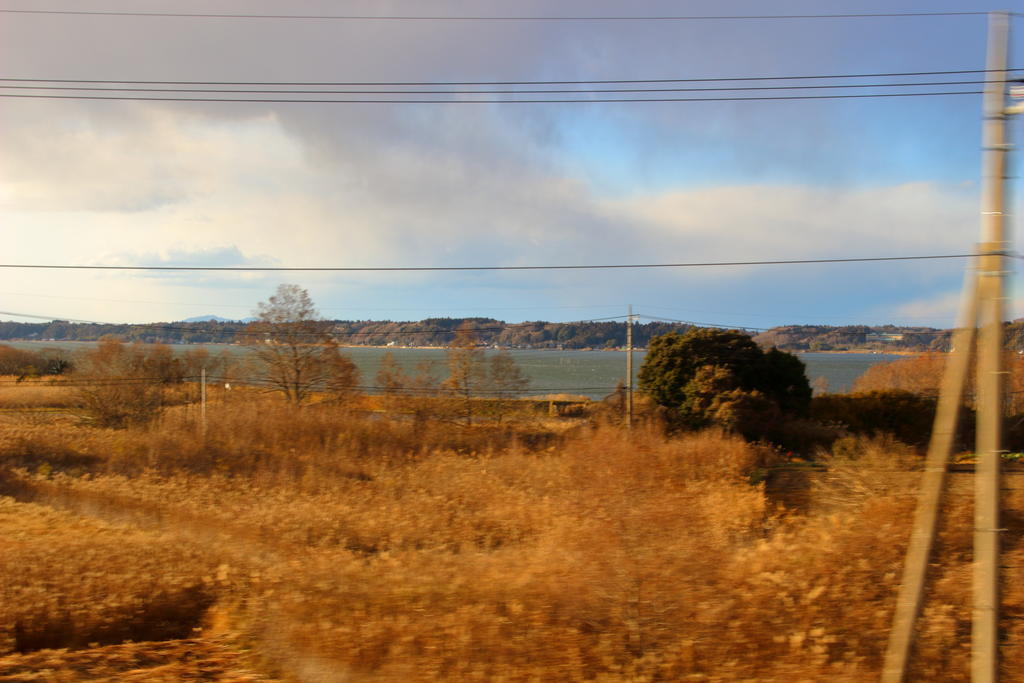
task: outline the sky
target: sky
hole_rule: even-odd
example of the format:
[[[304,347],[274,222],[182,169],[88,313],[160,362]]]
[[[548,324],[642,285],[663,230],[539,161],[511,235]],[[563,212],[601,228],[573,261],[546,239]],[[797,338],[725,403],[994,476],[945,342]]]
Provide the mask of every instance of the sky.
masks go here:
[[[539,266],[783,260],[971,253],[979,237],[981,95],[752,101],[440,104],[175,102],[0,97],[0,225],[6,238],[0,263],[48,265],[345,267]],[[985,69],[985,16],[649,21],[555,21],[251,19],[0,13],[0,79],[232,82],[470,82],[695,79],[902,73]],[[656,269],[416,272],[160,272],[0,268],[0,319],[60,318],[114,322],[173,321],[201,315],[244,318],[282,282],[305,287],[325,318],[353,320],[483,316],[507,320],[578,320],[625,315],[628,304],[643,315],[729,326],[888,324],[952,326],[966,262],[953,260]],[[1005,7],[963,0],[620,1],[522,0],[351,2],[340,0],[0,0],[0,9],[407,16],[558,16],[755,15],[989,11]],[[657,83],[598,86],[629,88],[900,83],[920,76],[858,79]],[[632,97],[718,97],[884,92],[880,89],[634,93]],[[980,90],[977,74],[931,76],[922,80],[973,82],[915,90]],[[1009,66],[1024,68],[1023,39],[1010,52]],[[0,94],[88,94],[4,88]],[[1009,193],[1019,214],[1022,182],[1013,179]],[[1015,17],[1011,32],[1024,31],[1024,17]]]

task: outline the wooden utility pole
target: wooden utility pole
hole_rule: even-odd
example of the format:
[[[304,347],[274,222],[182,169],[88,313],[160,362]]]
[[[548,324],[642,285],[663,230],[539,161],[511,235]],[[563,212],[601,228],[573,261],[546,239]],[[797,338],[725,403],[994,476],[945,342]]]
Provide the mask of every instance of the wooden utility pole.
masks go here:
[[[626,335],[626,372],[625,391],[626,425],[628,429],[631,429],[633,424],[633,320],[632,305],[629,305],[628,309]]]
[[[907,673],[915,625],[923,600],[927,571],[936,533],[947,465],[951,457],[976,335],[977,307],[976,270],[972,267],[966,273],[959,320],[951,341],[951,350],[945,366],[918,499],[892,626],[883,662],[882,683],[902,683]]]
[[[977,460],[975,476],[974,553],[971,677],[974,683],[998,681],[999,533],[1001,447],[1003,426],[1003,378],[1005,255],[1008,247],[1004,232],[1004,190],[1006,171],[1006,69],[1009,16],[1007,12],[995,12],[990,14],[984,113],[981,221],[982,227],[978,280],[979,300],[979,334],[977,380]]]
[[[205,435],[207,423],[207,382],[206,369],[204,366],[201,370],[201,387],[201,429]]]
[[[1006,107],[1006,66],[1009,24],[1008,12],[990,13],[985,95],[983,105],[983,139],[981,229],[976,275],[969,274],[965,284],[962,314],[945,371],[917,507],[882,673],[883,683],[900,683],[906,678],[915,622],[923,597],[927,568],[937,524],[944,474],[951,452],[974,340],[975,328],[979,328],[977,349],[976,442],[973,595],[971,657],[971,682],[988,683],[998,681],[999,559],[1000,476],[1003,421],[1003,365],[1006,259],[1009,247],[1004,228],[1004,214],[1007,143],[1005,121],[1008,114],[1021,112],[1021,107]]]

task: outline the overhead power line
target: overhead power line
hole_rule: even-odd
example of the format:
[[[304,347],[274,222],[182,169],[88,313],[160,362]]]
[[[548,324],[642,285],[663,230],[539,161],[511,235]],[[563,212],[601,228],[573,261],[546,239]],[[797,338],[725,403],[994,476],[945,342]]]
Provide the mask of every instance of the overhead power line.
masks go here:
[[[225,103],[229,102],[248,103],[366,104],[557,104],[586,103],[697,102],[845,99],[975,95],[982,94],[982,90],[968,91],[892,93],[866,94],[729,97],[677,98],[631,98],[543,99],[322,99],[300,98],[222,98],[73,95],[16,94],[0,93],[1,98],[83,100],[153,101]]]
[[[127,85],[281,86],[366,87],[375,86],[386,87],[395,86],[500,86],[523,85],[593,85],[616,84],[721,82],[791,80],[802,80],[942,76],[989,73],[982,69],[922,71],[910,72],[883,72],[852,74],[761,76],[637,79],[498,81],[343,81],[319,82],[281,81],[198,81],[74,79],[30,78],[0,78],[0,82],[29,82]],[[1006,71],[1020,71],[1024,69],[1013,68]]]
[[[208,308],[252,309],[252,305],[199,302],[193,301],[170,301],[126,299],[103,297],[86,297],[20,292],[0,291],[0,296],[8,296],[111,303],[180,306],[194,306]],[[564,306],[487,306],[487,312],[505,311],[567,310],[622,309],[622,304],[580,304]],[[358,312],[362,311],[385,312],[407,312],[436,313],[440,305],[429,307],[422,306],[414,307],[370,307],[334,306],[318,307],[322,311],[337,311]],[[219,322],[239,322],[239,318],[225,318]],[[455,309],[455,312],[470,310],[474,314],[476,309],[465,309]],[[209,322],[204,320],[192,322]],[[453,315],[449,310],[448,315]]]
[[[26,381],[22,379],[0,379],[0,385],[10,385],[6,388],[19,387],[30,387],[42,384],[46,386],[63,387],[108,386],[115,386],[155,384],[176,384],[175,380],[158,377],[111,377],[98,379],[88,378],[75,378]],[[180,380],[194,380],[199,378],[183,377]]]
[[[455,335],[461,332],[500,332],[522,328],[538,328],[547,324],[574,325],[624,320],[626,315],[613,316],[552,323],[540,321],[478,325],[465,321],[459,327],[438,327],[398,330],[338,330],[336,326],[347,321],[328,320],[310,321],[322,324],[322,329],[308,332],[289,331],[289,336],[309,339],[373,337],[412,337],[426,335]],[[120,328],[130,328],[139,333],[162,332],[198,332],[210,335],[216,334],[231,338],[241,337],[254,338],[274,334],[273,328],[259,327],[267,323],[233,321],[226,323],[218,323],[212,329],[207,322],[181,323],[115,323],[0,311],[0,314],[44,320],[50,322],[72,322],[85,325]],[[398,325],[415,323],[393,323]]]
[[[496,389],[475,388],[473,394],[480,397],[493,396],[500,396],[509,397],[513,395],[524,396],[534,396],[560,392],[569,393],[583,391],[614,391],[616,387],[602,386],[578,386],[566,387],[557,386],[529,388],[511,391]],[[450,390],[442,386],[414,387],[402,387],[371,385],[352,385],[351,389],[362,391],[369,391],[396,394],[431,396],[442,396],[450,394]],[[280,386],[277,382],[269,378],[251,377],[241,378],[229,374],[218,376],[208,376],[208,381],[216,383],[227,382],[233,384],[263,387],[275,387]],[[199,378],[185,378],[194,381]]]
[[[197,375],[187,375],[171,379],[164,377],[120,377],[98,378],[67,376],[55,376],[51,378],[35,378],[31,380],[13,379],[0,379],[0,384],[8,388],[36,388],[40,386],[60,388],[109,387],[115,386],[160,385],[166,386],[179,385],[184,382],[198,382],[202,378]],[[534,396],[560,392],[567,393],[586,391],[614,391],[616,387],[604,386],[576,386],[568,387],[557,386],[521,389],[512,391],[478,388],[473,390],[475,395],[484,397],[491,396]],[[439,396],[447,395],[448,391],[441,386],[427,387],[395,387],[359,384],[348,387],[353,390],[408,395]],[[214,384],[226,383],[258,387],[275,387],[279,384],[272,379],[257,377],[242,377],[229,375],[207,375],[207,381]]]
[[[458,271],[515,271],[680,268],[740,266],[856,263],[974,258],[981,255],[972,253],[953,254],[835,258],[700,262],[680,262],[624,264],[473,266],[395,266],[381,267],[359,266],[301,266],[297,267],[271,266],[167,266],[36,264],[0,264],[0,269],[96,270],[115,271],[169,271],[262,272],[435,272]]]
[[[550,21],[563,22],[596,21],[600,22],[685,21],[755,20],[842,19],[976,16],[989,14],[983,11],[903,12],[762,15],[656,15],[638,16],[634,15],[562,16],[529,15],[517,16],[457,15],[367,15],[214,13],[62,10],[0,9],[0,13],[34,15],[111,16],[122,17],[231,19],[316,20],[385,21],[524,21],[533,22]]]
[[[416,337],[424,335],[454,335],[460,332],[501,332],[523,328],[541,329],[546,325],[576,325],[624,320],[629,316],[621,315],[602,318],[591,318],[572,321],[539,321],[470,327],[464,326],[452,328],[446,327],[394,330],[339,330],[336,326],[347,321],[331,320],[321,321],[325,329],[321,331],[289,333],[294,337],[321,339],[326,336],[334,339],[366,337]],[[117,328],[130,328],[134,333],[147,334],[154,332],[184,332],[220,335],[234,339],[240,337],[258,337],[260,333],[249,330],[250,322],[233,321],[226,323],[217,323],[218,327],[210,328],[206,322],[186,323],[114,323],[71,319],[58,317],[0,311],[0,314],[45,320],[49,322],[73,322],[78,324]],[[778,326],[770,328],[669,318],[636,312],[635,317],[648,319],[654,323],[665,323],[682,326],[763,332],[788,326]],[[893,326],[897,333],[912,336],[938,336],[950,334],[949,329],[921,329],[904,326]],[[400,325],[417,323],[395,323],[391,321],[375,321]],[[866,325],[856,325],[852,327],[877,327]],[[59,339],[55,341],[74,341],[78,340]]]
[[[640,313],[635,316],[654,321],[672,323],[692,326],[697,327],[752,331],[763,332],[773,328],[754,327],[743,325],[727,325],[716,323],[701,322],[670,318],[663,317]]]
[[[108,324],[106,323],[97,323],[93,321],[79,319],[65,318],[55,318],[51,316],[44,316],[31,314],[27,314],[5,311],[0,311],[0,315],[8,315],[18,317],[37,319],[51,321],[59,319],[70,322],[89,324]]]
[[[440,95],[555,94],[630,93],[701,92],[728,92],[873,88],[894,88],[931,87],[961,85],[983,85],[987,82],[983,80],[881,83],[794,85],[703,87],[617,88],[582,88],[566,89],[560,88],[496,90],[457,90],[453,89],[441,90],[369,90],[281,89],[201,88],[177,88],[88,86],[4,84],[0,78],[0,89],[15,90],[94,92],[194,93],[229,94],[276,94],[285,95],[310,94]]]

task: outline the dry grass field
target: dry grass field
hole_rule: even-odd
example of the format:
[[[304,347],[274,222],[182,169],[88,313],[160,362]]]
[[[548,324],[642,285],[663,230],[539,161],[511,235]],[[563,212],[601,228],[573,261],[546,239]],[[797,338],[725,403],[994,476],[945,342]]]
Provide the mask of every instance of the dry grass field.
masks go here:
[[[360,413],[327,404],[296,410],[265,397],[214,402],[204,431],[192,406],[171,407],[155,422],[117,430],[29,419],[0,429],[0,501],[0,680],[198,680],[413,681],[417,680],[594,681],[877,680],[915,498],[907,476],[892,476],[916,466],[914,455],[886,441],[845,441],[804,511],[787,511],[768,498],[756,475],[780,458],[775,452],[714,431],[669,438],[653,427],[625,430],[577,423],[556,432],[543,425],[519,423],[465,426]],[[920,627],[914,680],[967,680],[970,567],[970,503],[954,495],[945,516],[939,557]],[[1003,665],[1010,681],[1024,666],[1024,589],[1006,581]],[[1007,577],[1024,565],[1020,494],[1006,522]]]
[[[62,380],[51,378],[33,378],[23,379],[16,376],[8,376],[0,375],[0,408],[3,412],[20,411],[27,409],[66,408],[72,405],[74,397],[67,387],[63,386]]]

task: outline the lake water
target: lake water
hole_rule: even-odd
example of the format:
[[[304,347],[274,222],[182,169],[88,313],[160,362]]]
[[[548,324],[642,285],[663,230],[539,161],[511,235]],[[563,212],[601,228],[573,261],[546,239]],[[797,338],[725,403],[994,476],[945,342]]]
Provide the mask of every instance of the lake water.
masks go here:
[[[619,380],[624,379],[626,358],[621,351],[512,350],[511,354],[530,381],[529,395],[539,395],[557,393],[577,394],[599,399],[611,393]],[[807,366],[806,374],[812,383],[823,377],[829,392],[838,393],[848,391],[856,379],[870,366],[895,360],[900,356],[864,353],[804,353],[797,355]],[[363,385],[373,386],[383,355],[390,351],[398,363],[410,371],[424,361],[434,363],[436,376],[445,377],[445,349],[431,349],[351,347],[343,350],[360,369]],[[29,349],[56,348],[71,350],[93,347],[90,342],[6,342],[12,346]],[[213,354],[224,352],[242,357],[247,353],[246,347],[230,345],[202,345]],[[634,372],[638,373],[646,352],[638,351],[634,353]],[[171,345],[178,353],[201,345]]]

